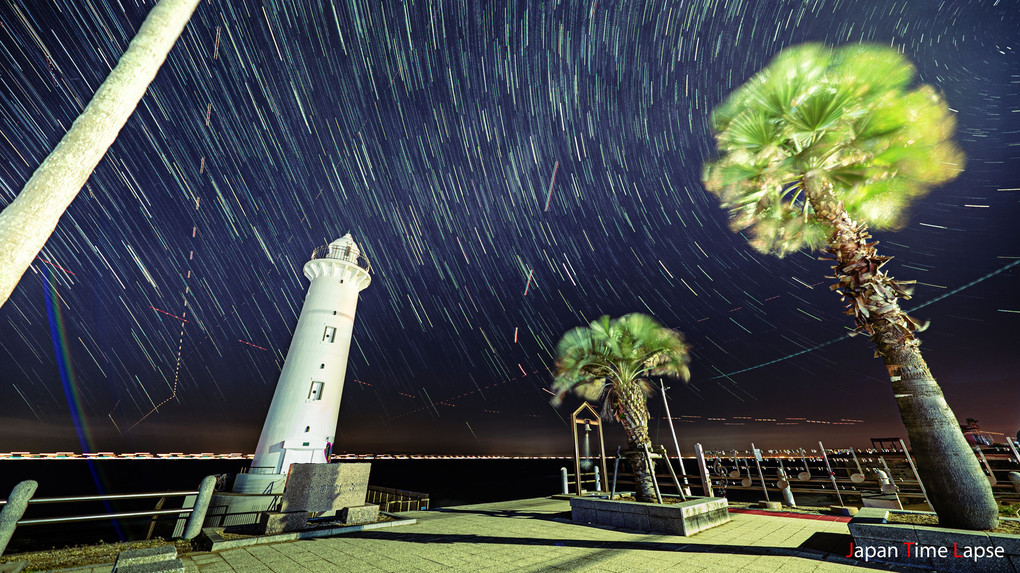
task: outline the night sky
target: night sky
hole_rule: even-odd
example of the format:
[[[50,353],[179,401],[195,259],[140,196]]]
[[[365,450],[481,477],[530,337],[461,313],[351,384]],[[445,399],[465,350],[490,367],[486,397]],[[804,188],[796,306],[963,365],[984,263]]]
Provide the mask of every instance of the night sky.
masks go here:
[[[685,334],[692,347],[691,384],[671,383],[669,405],[683,446],[764,448],[866,446],[870,437],[905,436],[882,364],[868,339],[845,336],[852,322],[829,287],[828,264],[807,251],[781,259],[754,253],[699,182],[703,163],[714,156],[710,111],[784,47],[808,41],[891,44],[916,64],[920,80],[940,90],[957,116],[957,141],[969,158],[963,175],[913,203],[905,229],[875,234],[893,277],[920,281],[906,309],[931,323],[921,349],[959,418],[976,417],[984,429],[1014,435],[1020,427],[1020,44],[1020,4],[1015,1],[696,1],[430,2],[301,0],[257,2],[206,0],[199,7],[146,95],[8,302],[0,310],[0,451],[253,451],[308,284],[300,270],[314,248],[350,232],[373,263],[373,281],[360,297],[335,451],[521,454],[559,454],[572,448],[566,420],[577,398],[554,410],[547,392],[555,344],[565,331],[601,316],[643,311]],[[126,47],[152,3],[139,0],[11,0],[0,5],[0,202],[9,203],[71,124]],[[650,400],[652,441],[670,442],[660,396]],[[624,443],[619,424],[612,425],[607,448]]]

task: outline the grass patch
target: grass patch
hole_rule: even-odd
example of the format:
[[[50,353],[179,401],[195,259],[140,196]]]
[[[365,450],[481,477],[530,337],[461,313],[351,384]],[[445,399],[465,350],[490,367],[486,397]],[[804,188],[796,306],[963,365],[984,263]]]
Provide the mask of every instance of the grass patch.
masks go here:
[[[191,543],[183,540],[171,541],[160,539],[111,543],[101,543],[94,545],[84,545],[13,554],[6,554],[0,557],[0,564],[11,562],[28,561],[27,571],[40,571],[96,565],[115,562],[119,553],[126,550],[151,548],[171,544],[176,546],[178,556],[185,555],[193,551]]]
[[[927,513],[900,513],[890,512],[887,519],[888,523],[895,523],[921,525],[939,527],[938,518],[935,514]],[[989,531],[994,533],[998,533],[1014,535],[1020,535],[1020,523],[1013,521],[1000,520],[999,527]]]

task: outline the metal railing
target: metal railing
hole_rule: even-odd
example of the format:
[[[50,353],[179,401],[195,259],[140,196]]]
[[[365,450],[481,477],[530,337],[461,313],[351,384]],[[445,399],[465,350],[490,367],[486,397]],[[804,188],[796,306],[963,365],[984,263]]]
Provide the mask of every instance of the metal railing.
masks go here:
[[[313,260],[324,258],[348,262],[360,267],[371,273],[372,271],[370,261],[364,253],[357,252],[349,246],[330,245],[321,245],[312,251],[311,258]]]
[[[380,511],[393,512],[424,510],[429,510],[429,494],[410,491],[369,485],[367,489],[366,503],[380,505]]]
[[[277,473],[277,466],[253,466],[249,467],[245,467],[241,469],[240,474],[265,475],[272,475]]]
[[[194,508],[180,508],[178,509],[157,509],[141,511],[108,513],[48,518],[19,519],[16,524],[20,526],[31,525],[70,523],[111,519],[142,517],[148,517],[173,514],[188,515],[193,512]],[[29,506],[44,504],[81,502],[101,502],[119,500],[183,497],[191,495],[198,495],[198,490],[191,491],[161,492],[130,494],[122,494],[87,496],[75,496],[48,498],[33,498],[27,501]],[[0,500],[0,506],[6,504],[8,500]]]
[[[765,455],[759,465],[753,452],[715,451],[707,452],[704,462],[694,458],[703,474],[677,474],[678,478],[700,486],[706,495],[725,495],[725,491],[748,492],[782,492],[839,496],[848,496],[856,503],[894,495],[906,506],[925,507],[927,498],[922,482],[901,445],[895,449],[867,450],[851,448],[794,451]],[[996,500],[1006,503],[1020,502],[1020,483],[1010,476],[1020,470],[1020,448],[1014,440],[1007,439],[1006,444],[993,447],[975,447],[975,454],[984,469]],[[656,463],[656,479],[669,485],[671,476],[659,472],[664,464]],[[626,483],[634,479],[632,471],[621,468],[618,477]],[[570,473],[568,483],[572,487],[575,477]],[[721,490],[720,494],[712,494],[711,490]]]
[[[589,485],[593,488],[593,492],[602,492],[601,477],[599,466],[595,465],[592,472],[582,472],[580,486],[583,491]],[[566,467],[560,467],[562,491],[564,495],[569,495],[572,490],[577,491],[577,477],[575,473],[568,472]]]
[[[39,484],[33,480],[23,480],[15,486],[7,500],[0,500],[0,556],[4,552],[14,533],[17,526],[65,524],[132,518],[150,518],[147,540],[152,536],[158,516],[175,515],[173,536],[191,540],[200,533],[216,483],[216,476],[205,476],[197,490],[56,497],[50,498],[33,498]],[[44,517],[24,519],[24,515],[29,506],[47,504],[77,503],[102,502],[107,508],[107,512],[96,514]],[[107,503],[111,501],[140,500],[159,498],[154,510],[110,511]],[[163,509],[163,505],[168,497],[184,497],[181,508]]]

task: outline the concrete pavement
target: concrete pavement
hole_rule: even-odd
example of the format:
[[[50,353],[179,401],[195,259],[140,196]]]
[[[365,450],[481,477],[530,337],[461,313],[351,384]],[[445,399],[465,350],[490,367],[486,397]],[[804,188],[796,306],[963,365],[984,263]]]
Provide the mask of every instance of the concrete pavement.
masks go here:
[[[188,571],[205,573],[339,571],[349,572],[480,571],[594,571],[617,572],[654,571],[840,572],[849,571],[917,571],[847,559],[850,538],[846,524],[842,522],[733,512],[731,522],[687,538],[570,523],[569,501],[541,498],[457,507],[400,514],[418,519],[417,524],[332,537],[233,549],[212,553],[197,553],[181,556]]]

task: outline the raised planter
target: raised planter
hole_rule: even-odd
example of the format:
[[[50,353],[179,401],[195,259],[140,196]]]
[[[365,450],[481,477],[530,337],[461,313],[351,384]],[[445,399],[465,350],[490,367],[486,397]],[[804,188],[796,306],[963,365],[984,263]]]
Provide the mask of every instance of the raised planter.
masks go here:
[[[1020,535],[1014,535],[944,528],[930,526],[887,522],[889,510],[877,508],[862,508],[847,525],[854,540],[850,555],[864,561],[897,564],[943,572],[980,573],[991,572],[1020,573]]]
[[[685,502],[666,504],[659,504],[588,497],[572,497],[570,500],[572,519],[575,523],[587,523],[684,536],[690,536],[707,529],[730,521],[728,510],[728,503],[725,498],[707,497],[697,497]]]

